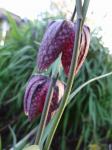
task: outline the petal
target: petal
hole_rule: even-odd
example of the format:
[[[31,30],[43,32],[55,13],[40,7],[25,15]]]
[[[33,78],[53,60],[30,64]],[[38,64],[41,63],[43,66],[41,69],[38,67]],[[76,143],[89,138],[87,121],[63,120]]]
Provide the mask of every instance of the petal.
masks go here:
[[[77,65],[76,69],[75,74],[77,74],[83,63],[85,59],[83,59],[87,57],[86,56],[87,54],[85,50],[86,48],[86,36],[84,31],[84,27],[83,29],[81,39],[80,48],[80,52],[79,53]]]
[[[85,45],[83,46],[81,51],[79,55],[77,68],[75,74],[77,74],[77,73],[83,64],[87,55],[89,47],[90,41],[90,29],[86,26],[84,24],[83,30],[85,37],[84,35],[85,39],[82,41],[85,41]]]
[[[74,70],[74,74],[77,74],[83,63],[87,55],[89,47],[90,39],[90,32],[87,26],[84,26],[83,29],[81,37],[80,48],[79,56],[78,58],[78,62],[77,67],[75,72]],[[66,75],[68,76],[71,63],[72,56],[74,44],[74,40],[76,28],[76,24],[74,24],[74,30],[75,28],[74,32],[74,36],[72,36],[71,40],[69,40],[70,45],[67,49],[67,47],[63,50],[62,57],[61,59],[64,70]]]
[[[58,99],[60,102],[60,100],[63,96],[64,94],[65,86],[61,81],[57,80],[56,85],[57,88],[58,86]]]
[[[46,79],[45,76],[39,75],[37,76],[32,76],[29,81],[27,86],[26,89],[24,97],[24,110],[27,115],[28,115],[28,111],[29,111],[32,99],[34,93],[36,89],[39,85],[43,85],[43,83],[44,83]]]
[[[57,111],[62,97],[63,97],[64,93],[65,86],[61,81],[57,80],[56,85],[54,89],[53,97],[52,100],[49,111],[48,115],[47,122],[48,123],[50,119],[54,116]]]
[[[71,26],[67,26],[70,27],[69,34],[69,36],[66,42],[66,46],[67,45],[64,49],[63,47],[62,58],[61,59],[65,74],[68,75],[70,67],[72,56],[73,49],[74,45],[75,35],[76,28],[76,24],[70,23]]]
[[[59,55],[61,52],[61,44],[62,44],[60,40],[60,35],[61,37],[60,33],[62,26],[64,22],[65,21],[57,21],[52,23],[48,26],[48,27],[46,32],[41,43],[39,50],[37,59],[38,69],[41,71],[48,68],[50,64],[52,64]]]
[[[29,121],[31,121],[35,119],[40,113],[37,106],[36,100],[37,98],[36,99],[36,94],[34,94],[32,98],[32,100],[29,111],[28,112],[28,117]]]
[[[39,114],[43,111],[44,104],[46,96],[49,86],[49,81],[48,83],[49,79],[48,77],[42,85],[41,84],[38,86],[37,87],[32,98],[30,106],[29,111],[28,117],[30,121],[34,120],[38,115]]]

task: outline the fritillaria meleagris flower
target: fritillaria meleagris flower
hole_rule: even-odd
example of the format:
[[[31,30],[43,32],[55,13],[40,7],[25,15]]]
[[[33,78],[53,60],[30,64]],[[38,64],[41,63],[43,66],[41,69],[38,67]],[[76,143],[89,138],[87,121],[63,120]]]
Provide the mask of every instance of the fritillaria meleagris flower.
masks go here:
[[[58,21],[53,21],[48,27],[41,43],[39,50],[37,59],[38,69],[41,71],[48,68],[56,59],[59,55],[61,52],[62,54],[62,55],[61,59],[64,70],[66,74],[67,75],[68,75],[70,67],[72,56],[73,51],[74,43],[76,32],[77,24],[70,21],[64,20],[60,20]],[[81,36],[80,47],[80,52],[78,58],[78,62],[76,70],[74,73],[76,74],[79,70],[83,63],[87,55],[88,49],[89,49],[90,37],[90,31],[88,27],[84,25],[83,28]]]
[[[40,113],[42,113],[44,105],[45,99],[46,99],[46,95],[48,91],[49,85],[50,87],[51,78],[48,77],[43,75],[35,75],[33,76],[32,76],[28,83],[28,85],[27,85],[24,97],[24,109],[25,113],[28,117],[30,121],[35,119]],[[60,81],[58,79],[55,85],[52,99],[52,101],[51,102],[49,111],[47,120],[48,122],[53,115],[57,109],[61,99],[64,93],[64,84]]]

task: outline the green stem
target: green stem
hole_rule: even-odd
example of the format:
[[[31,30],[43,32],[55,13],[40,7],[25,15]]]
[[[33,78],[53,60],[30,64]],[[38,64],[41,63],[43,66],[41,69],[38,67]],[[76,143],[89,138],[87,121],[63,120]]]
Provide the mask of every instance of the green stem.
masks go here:
[[[36,136],[35,143],[35,144],[39,144],[41,140],[44,130],[44,129],[46,125],[47,118],[50,106],[53,94],[55,84],[57,80],[58,75],[57,77],[56,75],[56,78],[51,78],[51,80],[48,92],[46,98],[44,106],[43,111],[40,122],[39,128]]]
[[[58,65],[59,67],[61,56],[61,54],[58,59],[54,62],[53,67],[55,64],[55,66],[52,70],[52,75],[50,84],[47,94],[43,110],[41,118],[39,127],[38,131],[36,135],[35,144],[39,144],[41,147],[41,144],[40,144],[43,133],[46,125],[47,118],[49,111],[50,106],[53,94],[55,84],[57,80],[59,73],[58,74],[59,69]],[[57,68],[58,67],[58,70]]]
[[[73,22],[76,12],[76,6],[75,6],[71,19],[72,23]]]
[[[82,19],[83,15],[82,17],[82,0],[76,0],[76,7],[77,15],[78,19]]]
[[[80,8],[81,5],[77,6],[77,10],[79,10],[78,12],[80,12],[78,13],[78,16],[80,16],[81,18],[83,17],[83,24],[85,20],[85,18],[86,16],[90,0],[86,0],[84,1],[82,9]],[[76,13],[76,5],[73,12],[72,17],[71,17],[71,21],[73,21]],[[81,1],[80,1],[81,4]],[[80,11],[80,10],[82,10]],[[83,11],[81,12],[81,11]]]
[[[74,79],[74,68],[76,68],[77,64],[78,55],[79,47],[81,32],[82,24],[82,19],[78,19],[77,23],[77,27],[76,36],[74,47],[72,60],[70,69],[69,78],[68,78],[66,90],[62,100],[58,111],[56,115],[56,117],[54,121],[53,127],[52,127],[46,142],[45,145],[44,150],[49,150],[51,143],[57,127],[59,123],[60,120],[65,108],[67,100],[68,100],[70,94]]]
[[[83,136],[81,135],[77,144],[76,149],[77,150],[79,150],[83,139]]]
[[[84,1],[82,9],[83,22],[84,23],[87,12],[89,5],[90,0],[84,0]]]
[[[27,143],[29,138],[33,136],[37,130],[38,126],[36,127],[31,131],[22,139],[15,145],[15,149],[18,150],[22,149],[26,143]],[[15,150],[12,148],[14,147],[10,148],[10,150]],[[0,148],[0,150],[1,150],[1,149]]]
[[[54,123],[52,127],[48,137],[45,144],[44,149],[45,150],[49,150],[50,148],[51,143],[56,130],[58,125],[63,113],[66,106],[66,104],[68,100],[70,94],[74,79],[74,70],[76,69],[78,57],[79,50],[79,46],[81,34],[82,27],[83,23],[82,9],[81,5],[82,6],[81,0],[76,0],[76,7],[78,18],[77,25],[76,38],[74,44],[74,48],[73,53],[72,60],[70,68],[69,78],[68,78],[66,90],[62,100],[58,111],[54,120]]]

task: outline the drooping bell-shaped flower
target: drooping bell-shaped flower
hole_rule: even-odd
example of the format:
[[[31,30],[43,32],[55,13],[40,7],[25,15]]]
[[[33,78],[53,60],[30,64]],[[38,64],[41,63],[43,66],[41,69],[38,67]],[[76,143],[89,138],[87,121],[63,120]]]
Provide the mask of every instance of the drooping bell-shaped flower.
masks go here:
[[[24,109],[25,113],[28,117],[30,121],[34,119],[41,113],[42,113],[45,101],[49,86],[50,86],[51,78],[48,77],[43,75],[34,75],[36,76],[32,76],[28,83],[28,85],[27,85],[24,97]],[[64,93],[64,85],[61,81],[57,80],[56,85],[55,83],[54,91],[52,99],[50,106],[50,107],[47,120],[49,121],[50,119],[57,109],[61,99]]]
[[[48,27],[44,36],[40,47],[39,50],[37,59],[38,69],[41,71],[48,68],[55,60],[59,55],[61,52],[62,54],[62,55],[61,59],[64,70],[66,74],[67,75],[68,75],[70,67],[72,56],[74,44],[74,42],[76,34],[77,24],[70,21],[65,20],[61,20],[59,21],[55,21],[51,23]],[[83,28],[81,36],[80,47],[80,52],[78,58],[78,62],[76,71],[74,73],[76,74],[82,65],[87,55],[88,49],[89,49],[90,37],[90,31],[88,27],[84,25]]]

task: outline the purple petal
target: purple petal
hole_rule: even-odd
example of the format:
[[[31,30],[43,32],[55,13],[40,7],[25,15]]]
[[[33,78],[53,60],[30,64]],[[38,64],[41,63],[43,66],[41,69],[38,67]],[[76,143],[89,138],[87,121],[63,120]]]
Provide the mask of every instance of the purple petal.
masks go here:
[[[50,64],[52,64],[59,55],[60,54],[62,49],[61,50],[62,44],[62,37],[63,37],[61,32],[62,28],[63,25],[65,21],[57,21],[52,23],[51,23],[47,29],[47,30],[42,41],[41,45],[39,49],[37,61],[38,67],[39,70],[41,71],[48,68]]]
[[[28,84],[26,88],[24,99],[24,110],[27,115],[30,108],[32,97],[37,87],[45,82],[46,79],[45,76],[39,75],[37,76],[30,77],[32,78],[30,79]]]

